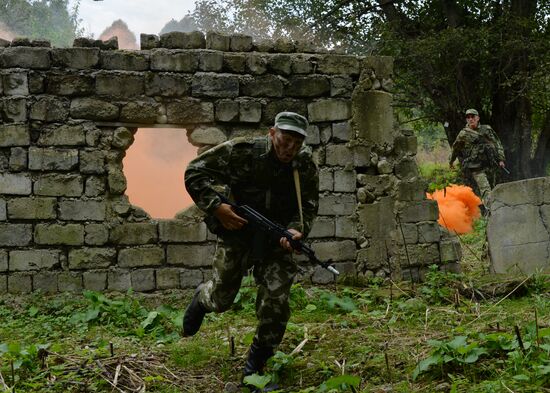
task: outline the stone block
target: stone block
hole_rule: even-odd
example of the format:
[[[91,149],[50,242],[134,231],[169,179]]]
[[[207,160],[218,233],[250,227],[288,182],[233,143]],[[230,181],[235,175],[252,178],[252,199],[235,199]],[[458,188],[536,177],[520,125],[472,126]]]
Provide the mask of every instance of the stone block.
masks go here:
[[[330,91],[330,83],[328,77],[321,75],[313,75],[309,76],[296,76],[289,78],[289,82],[286,86],[285,91],[285,96],[296,97],[318,97],[328,95]]]
[[[122,108],[120,111],[120,121],[130,123],[152,124],[156,123],[160,123],[159,118],[159,113],[160,105],[153,101],[139,101],[135,102],[130,102],[122,106]]]
[[[392,77],[393,73],[393,57],[387,56],[366,56],[363,61],[362,69],[371,70],[375,75],[379,79],[387,79]]]
[[[415,244],[419,242],[418,226],[414,222],[413,224],[409,223],[403,223],[397,230],[397,242],[400,244]],[[404,238],[404,243],[403,241]]]
[[[146,74],[145,81],[145,94],[149,96],[179,97],[189,95],[191,84],[189,76],[172,73],[156,73],[151,72]]]
[[[100,65],[102,69],[113,70],[138,71],[145,71],[149,69],[149,58],[148,54],[132,51],[100,51]]]
[[[181,288],[195,288],[204,281],[203,274],[202,270],[189,270],[185,269],[180,274],[180,282]]]
[[[319,285],[323,285],[335,282],[336,278],[334,274],[320,266],[315,266],[313,272],[311,276],[311,283]]]
[[[437,202],[433,200],[426,200],[424,201],[413,202],[407,203],[402,203],[400,207],[400,211],[399,215],[402,222],[410,222],[433,221],[437,221],[439,214],[437,204]]]
[[[127,223],[115,227],[110,230],[110,241],[115,244],[130,245],[138,245],[156,242],[158,240],[157,227],[157,223]]]
[[[309,234],[308,233],[308,238],[315,239],[315,238],[334,237],[335,235],[335,222],[333,218],[321,217],[317,217],[313,222],[311,230]]]
[[[30,143],[30,135],[29,130],[27,125],[23,124],[7,124],[1,125],[0,123],[0,147],[24,146],[28,146]]]
[[[334,142],[347,142],[351,139],[352,135],[352,131],[351,126],[349,122],[338,122],[340,123],[336,123],[332,124],[332,135]]]
[[[318,73],[331,74],[359,75],[360,71],[360,62],[358,57],[353,55],[346,55],[328,54],[319,58],[318,65]]]
[[[107,279],[108,275],[107,271],[88,271],[83,273],[83,283],[84,289],[94,291],[102,291],[106,290],[107,286]]]
[[[207,236],[207,229],[204,222],[194,223],[190,223],[177,220],[159,220],[159,236],[161,242],[202,242],[206,240]]]
[[[309,125],[306,131],[307,133],[306,140],[305,138],[305,143],[308,145],[318,145],[321,143],[319,127],[315,125]]]
[[[58,290],[61,292],[71,292],[80,293],[83,288],[83,279],[81,273],[69,272],[63,272],[58,275]]]
[[[48,171],[49,170],[57,170],[61,171],[66,170],[74,170],[78,165],[78,150],[74,149],[50,148],[29,147],[29,169],[34,170]]]
[[[80,172],[87,174],[100,174],[105,173],[105,152],[100,150],[86,150],[80,152]]]
[[[368,270],[375,271],[383,267],[387,266],[387,261],[388,257],[387,252],[387,247],[385,241],[375,240],[377,241],[372,241],[370,245],[366,248],[362,249],[357,252],[357,258],[356,260],[358,267],[361,271]]]
[[[198,68],[199,59],[197,52],[186,50],[153,49],[151,52],[151,70],[156,71],[166,71],[181,72],[194,73]]]
[[[6,246],[10,247],[25,246],[29,245],[32,239],[32,225],[28,224],[4,224],[0,223],[0,246]]]
[[[253,48],[253,41],[252,36],[245,35],[241,34],[234,34],[230,36],[230,50],[234,52],[250,52]]]
[[[134,138],[133,133],[129,131],[126,127],[119,127],[114,130],[113,137],[111,144],[114,147],[125,150],[134,142]]]
[[[239,121],[243,123],[256,123],[260,122],[262,115],[262,105],[260,102],[249,100],[241,100],[239,103]]]
[[[109,234],[108,227],[104,224],[89,224],[85,226],[85,244],[92,245],[103,245],[107,243]]]
[[[351,77],[346,75],[338,75],[332,77],[330,81],[331,83],[331,89],[330,93],[331,97],[344,97],[348,98],[352,96],[354,86],[353,81]]]
[[[108,285],[108,290],[113,291],[123,292],[127,292],[131,287],[131,277],[130,272],[126,270],[117,269],[115,270],[110,270],[108,273],[108,280],[107,278]]]
[[[404,201],[417,201],[424,200],[426,195],[427,184],[422,180],[413,180],[411,181],[407,181],[399,182],[398,187],[398,199]]]
[[[199,31],[187,32],[175,31],[170,32],[166,33],[160,35],[160,47],[164,48],[173,49],[202,49],[206,47],[206,41],[205,37],[203,33]]]
[[[10,251],[9,256],[9,271],[27,271],[34,270],[51,269],[60,263],[60,250],[40,250],[36,249],[34,250],[22,250]]]
[[[227,137],[223,131],[215,127],[201,126],[192,131],[192,132],[189,136],[189,140],[194,146],[213,145],[217,145],[226,141]]]
[[[345,240],[341,241],[331,241],[327,242],[313,243],[311,246],[320,260],[328,260],[330,259],[334,261],[355,260],[356,258],[356,246],[354,241],[350,240]]]
[[[334,192],[355,192],[356,188],[356,171],[340,170],[334,170]]]
[[[439,248],[437,243],[424,244],[418,243],[420,244],[407,245],[407,254],[403,248],[399,250],[400,264],[402,266],[429,266],[433,264],[438,264],[440,261],[440,253]]]
[[[331,195],[321,196],[319,200],[319,204],[318,215],[350,215],[354,213],[356,208],[356,202],[355,195],[351,194],[343,194],[341,195]]]
[[[456,261],[460,261],[462,257],[462,252],[460,242],[456,239],[441,241],[439,245],[441,262],[444,263],[451,263]]]
[[[42,70],[50,68],[50,48],[24,47],[10,47],[8,48],[4,48],[0,53],[0,68],[19,68],[42,69]]]
[[[93,68],[97,66],[99,62],[99,58],[100,48],[90,48],[76,47],[74,48],[56,48],[51,51],[52,63],[60,68],[87,69]]]
[[[68,224],[64,225],[56,224],[36,224],[34,231],[34,240],[36,244],[51,245],[83,245],[84,241],[84,230],[82,225],[76,224]]]
[[[187,99],[175,100],[167,104],[167,113],[168,123],[175,124],[185,124],[208,123],[214,121],[214,107],[212,102],[202,102],[201,100],[192,98],[185,98]]]
[[[93,94],[95,90],[95,80],[93,76],[89,75],[84,75],[80,73],[64,72],[59,74],[54,73],[49,75],[45,80],[45,92],[52,95],[69,96],[84,96]]]
[[[6,250],[0,250],[0,271],[1,273],[9,271],[8,270],[8,254]]]
[[[229,52],[227,53],[223,53],[223,70],[227,72],[234,73],[244,73],[246,69],[247,58],[248,58],[246,54],[240,53],[233,53]]]
[[[119,108],[115,105],[110,103],[110,102],[92,98],[76,98],[71,101],[70,110],[70,116],[74,119],[84,119],[100,121],[108,121],[117,120],[119,115]]]
[[[348,120],[351,116],[351,103],[349,100],[337,99],[321,99],[308,104],[308,118],[310,122],[320,122],[335,121]]]
[[[7,123],[22,123],[27,121],[27,100],[24,98],[13,97],[15,98],[5,98],[0,101],[0,119]]]
[[[48,294],[53,294],[58,292],[58,272],[53,272],[44,271],[38,273],[34,275],[32,279],[33,283],[33,290]]]
[[[101,200],[61,200],[59,203],[59,218],[63,220],[88,221],[88,220],[97,221],[104,221],[106,216],[106,203]]]
[[[0,221],[5,221],[7,218],[7,210],[6,206],[7,206],[5,199],[1,198],[0,199]]]
[[[90,176],[86,181],[85,186],[85,195],[89,197],[95,197],[99,196],[104,195],[106,191],[106,187],[105,180],[103,177],[94,176]]]
[[[237,97],[239,94],[239,80],[237,76],[230,74],[208,73],[201,73],[203,72],[194,74],[192,81],[192,95],[196,97],[216,97],[220,98]]]
[[[291,98],[284,98],[280,99],[275,99],[267,101],[263,114],[262,122],[266,124],[274,124],[274,120],[276,115],[280,112],[285,111],[290,111],[305,115],[307,108],[305,101]]]
[[[149,50],[151,49],[158,48],[160,44],[160,40],[158,36],[153,34],[147,34],[141,33],[140,36],[140,46],[141,50]]]
[[[357,236],[356,226],[357,226],[356,220],[352,217],[337,217],[335,224],[336,231],[335,233],[336,237],[341,238],[356,238]]]
[[[233,122],[239,120],[239,103],[232,100],[221,100],[216,103],[215,112],[215,116],[217,121],[226,122]]]
[[[0,275],[0,295],[6,294],[8,291],[8,286],[7,275]]]
[[[70,270],[86,269],[84,270],[106,268],[114,264],[116,260],[116,250],[113,248],[81,248],[79,249],[74,249],[69,251],[68,260],[68,265]]]
[[[283,54],[273,54],[268,56],[268,69],[275,74],[278,74],[286,76],[290,75],[292,71],[292,63],[293,55]]]
[[[118,267],[130,267],[153,266],[160,266],[164,264],[165,257],[165,253],[162,247],[148,246],[146,247],[121,249],[118,254]]]
[[[14,147],[10,149],[9,163],[9,167],[12,172],[22,171],[28,168],[27,161],[27,149],[20,147]]]
[[[141,74],[129,72],[103,72],[96,75],[96,91],[98,95],[110,96],[120,98],[128,98],[143,95],[145,90],[144,78]]]
[[[28,293],[32,292],[32,276],[29,274],[12,274],[7,277],[8,281],[8,292],[14,294],[19,294]]]
[[[241,81],[241,94],[245,96],[258,97],[283,97],[284,87],[284,81],[281,77],[274,75],[265,75],[261,76],[243,78]]]
[[[228,51],[230,47],[230,37],[213,31],[208,31],[206,34],[206,48],[219,51]]]
[[[432,243],[439,242],[441,235],[438,222],[429,222],[423,223],[418,224],[419,242],[426,243]]]
[[[416,136],[397,136],[395,139],[395,152],[399,155],[414,155],[417,153],[418,145]]]
[[[377,145],[393,145],[395,134],[393,123],[393,118],[392,95],[389,93],[374,90],[364,91],[356,89],[353,98],[353,104],[354,132],[357,137]]]
[[[492,212],[504,207],[532,204],[533,205],[550,204],[550,182],[547,177],[539,177],[541,178],[527,179],[506,183],[499,184],[492,190],[491,195],[492,202],[491,207]]]
[[[353,153],[352,149],[345,145],[329,145],[326,149],[326,164],[330,166],[348,166],[353,163]]]
[[[127,182],[123,172],[121,168],[117,168],[110,166],[108,170],[107,184],[110,192],[113,195],[119,194],[123,194],[127,187]]]
[[[135,270],[131,272],[131,285],[133,290],[139,292],[145,292],[154,290],[156,288],[155,277],[155,269],[138,269],[140,270]]]
[[[29,175],[25,174],[20,174],[0,173],[0,194],[9,195],[30,195],[32,191],[32,181]]]
[[[74,174],[41,174],[34,183],[34,194],[41,196],[58,196],[77,197],[82,195],[83,191],[83,180],[82,176]]]
[[[7,200],[7,207],[8,219],[21,219],[32,220],[55,219],[57,216],[56,207],[57,203],[56,198],[26,197]]]
[[[294,57],[291,66],[291,70],[293,74],[308,74],[313,73],[314,69],[314,65],[313,58],[308,55],[299,54]]]
[[[201,51],[199,55],[199,70],[207,72],[218,72],[222,70],[223,66],[224,54],[217,51]]]
[[[415,160],[411,158],[404,158],[395,163],[394,171],[397,177],[402,180],[412,180],[416,179],[419,175],[418,168]]]
[[[156,269],[156,289],[175,289],[180,288],[180,277],[181,269],[177,268],[166,268],[162,269]]]
[[[43,129],[38,140],[38,145],[45,146],[82,146],[86,144],[85,129],[83,124],[65,124],[60,126],[56,125]]]
[[[28,77],[26,72],[9,72],[0,76],[2,80],[4,95],[29,95],[28,81]]]
[[[394,187],[395,183],[395,178],[391,175],[373,175],[361,174],[357,176],[357,181],[361,186],[365,186],[373,195],[378,196],[386,195],[391,192]],[[425,197],[422,197],[421,200],[425,199]]]
[[[321,168],[319,171],[319,191],[333,191],[334,189],[334,181],[333,172],[331,169],[327,168]]]
[[[370,204],[358,206],[358,224],[364,234],[368,237],[378,239],[385,239],[389,238],[390,234],[396,227],[395,215],[393,211],[394,203],[390,197],[383,197],[377,202]]]
[[[171,265],[180,265],[188,267],[196,267],[209,266],[211,265],[214,252],[214,247],[209,245],[208,246],[202,245],[167,245],[167,263]]]
[[[258,53],[252,53],[247,56],[246,63],[246,71],[253,75],[261,75],[267,72],[269,60],[267,55]]]

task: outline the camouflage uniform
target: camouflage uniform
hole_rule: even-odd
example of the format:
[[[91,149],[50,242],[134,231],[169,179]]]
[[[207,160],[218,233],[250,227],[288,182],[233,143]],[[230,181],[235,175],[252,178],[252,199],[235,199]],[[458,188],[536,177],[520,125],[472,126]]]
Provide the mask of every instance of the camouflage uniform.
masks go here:
[[[483,125],[479,124],[476,130],[467,126],[461,130],[452,146],[452,154],[450,159],[450,163],[454,162],[455,158],[459,157],[463,169],[469,171],[478,186],[481,198],[485,206],[488,207],[488,198],[491,188],[487,175],[488,171],[499,162],[505,160],[504,151],[503,147],[498,137],[493,129],[488,125]]]
[[[256,303],[256,312],[259,323],[254,341],[258,346],[275,348],[281,341],[290,315],[288,300],[290,288],[297,271],[296,265],[289,254],[282,249],[278,239],[272,239],[247,227],[237,231],[225,230],[211,213],[222,203],[212,190],[229,189],[232,198],[239,204],[249,205],[270,219],[288,228],[296,229],[306,235],[317,212],[318,204],[318,173],[309,148],[304,145],[290,164],[285,164],[276,159],[269,136],[252,138],[236,138],[215,147],[200,155],[189,164],[185,174],[185,182],[187,190],[199,208],[208,214],[207,223],[210,230],[219,236],[213,263],[213,278],[199,289],[199,302],[208,311],[223,312],[230,307],[239,290],[242,278],[249,268],[253,268],[255,281],[259,288]],[[298,169],[300,175],[304,225],[301,229],[293,173],[293,167]]]

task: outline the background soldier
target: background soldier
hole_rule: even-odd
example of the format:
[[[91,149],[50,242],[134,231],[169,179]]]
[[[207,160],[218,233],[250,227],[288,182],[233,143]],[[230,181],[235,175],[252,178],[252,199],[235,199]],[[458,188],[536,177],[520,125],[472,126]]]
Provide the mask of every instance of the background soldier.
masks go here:
[[[208,214],[206,222],[210,230],[219,236],[213,263],[213,279],[199,286],[185,313],[183,324],[183,335],[188,336],[194,335],[199,329],[205,314],[209,312],[222,312],[230,308],[240,288],[242,278],[251,267],[258,289],[256,304],[256,314],[259,322],[244,369],[245,375],[262,372],[268,358],[272,356],[283,337],[290,314],[288,297],[298,267],[292,258],[292,248],[286,238],[270,239],[263,233],[247,226],[247,221],[235,213],[228,204],[222,203],[214,190],[230,195],[237,204],[250,206],[271,220],[281,224],[294,234],[294,239],[300,239],[308,233],[318,208],[318,170],[312,158],[312,150],[303,144],[308,123],[305,117],[292,112],[283,112],[276,115],[275,124],[264,137],[233,139],[206,151],[191,162],[185,173],[186,188],[198,207]]]
[[[495,132],[489,125],[483,125],[479,124],[480,117],[477,110],[469,108],[466,112],[466,126],[461,130],[452,146],[452,152],[449,164],[452,169],[454,162],[457,156],[460,160],[463,171],[469,171],[477,186],[485,208],[488,208],[488,198],[491,188],[487,174],[493,167],[498,166],[505,168],[505,159],[503,146]]]

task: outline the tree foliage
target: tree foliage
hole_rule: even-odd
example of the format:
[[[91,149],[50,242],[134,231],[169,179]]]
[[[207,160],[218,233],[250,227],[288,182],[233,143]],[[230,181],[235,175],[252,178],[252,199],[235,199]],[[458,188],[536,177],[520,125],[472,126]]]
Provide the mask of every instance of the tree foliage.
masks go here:
[[[76,35],[80,32],[79,28],[78,11],[79,2],[69,11],[68,0],[0,0],[0,25],[2,25],[16,36],[22,36],[37,39],[37,38],[49,40],[55,46],[67,46],[71,44]]]
[[[449,123],[446,133],[450,145],[465,123],[464,110],[473,106],[481,112],[482,122],[490,123],[500,136],[506,149],[507,163],[516,179],[544,175],[544,171],[550,162],[550,96],[548,92],[550,56],[550,0],[264,0],[197,0],[194,16],[199,29],[249,33],[259,38],[280,38],[305,39],[330,48],[342,48],[352,53],[390,55],[395,57],[396,106],[402,114],[418,113],[434,122]]]

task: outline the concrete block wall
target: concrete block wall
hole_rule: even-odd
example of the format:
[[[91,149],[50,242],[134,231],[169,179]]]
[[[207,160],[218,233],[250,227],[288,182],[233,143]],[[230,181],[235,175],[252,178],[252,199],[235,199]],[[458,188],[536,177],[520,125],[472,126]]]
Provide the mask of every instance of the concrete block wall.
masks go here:
[[[73,48],[50,48],[47,43],[18,40],[0,50],[0,292],[18,293],[39,290],[46,292],[91,290],[145,291],[193,287],[209,277],[211,257],[216,240],[192,208],[171,220],[152,220],[145,211],[128,203],[122,160],[139,127],[176,127],[186,129],[189,140],[200,152],[235,136],[265,134],[279,111],[290,110],[306,115],[311,124],[307,141],[313,148],[320,167],[320,208],[309,240],[322,259],[332,259],[343,272],[388,277],[433,263],[454,263],[460,258],[454,247],[446,247],[436,223],[438,208],[425,198],[414,161],[417,140],[409,133],[395,129],[391,100],[392,59],[317,52],[309,44],[283,41],[255,43],[249,36],[193,33],[169,33],[160,37],[141,35],[142,51],[116,50],[116,43],[77,39]],[[335,278],[318,268],[304,277],[318,283],[329,282]],[[408,264],[402,263],[404,245],[397,235],[402,227],[409,253]]]

